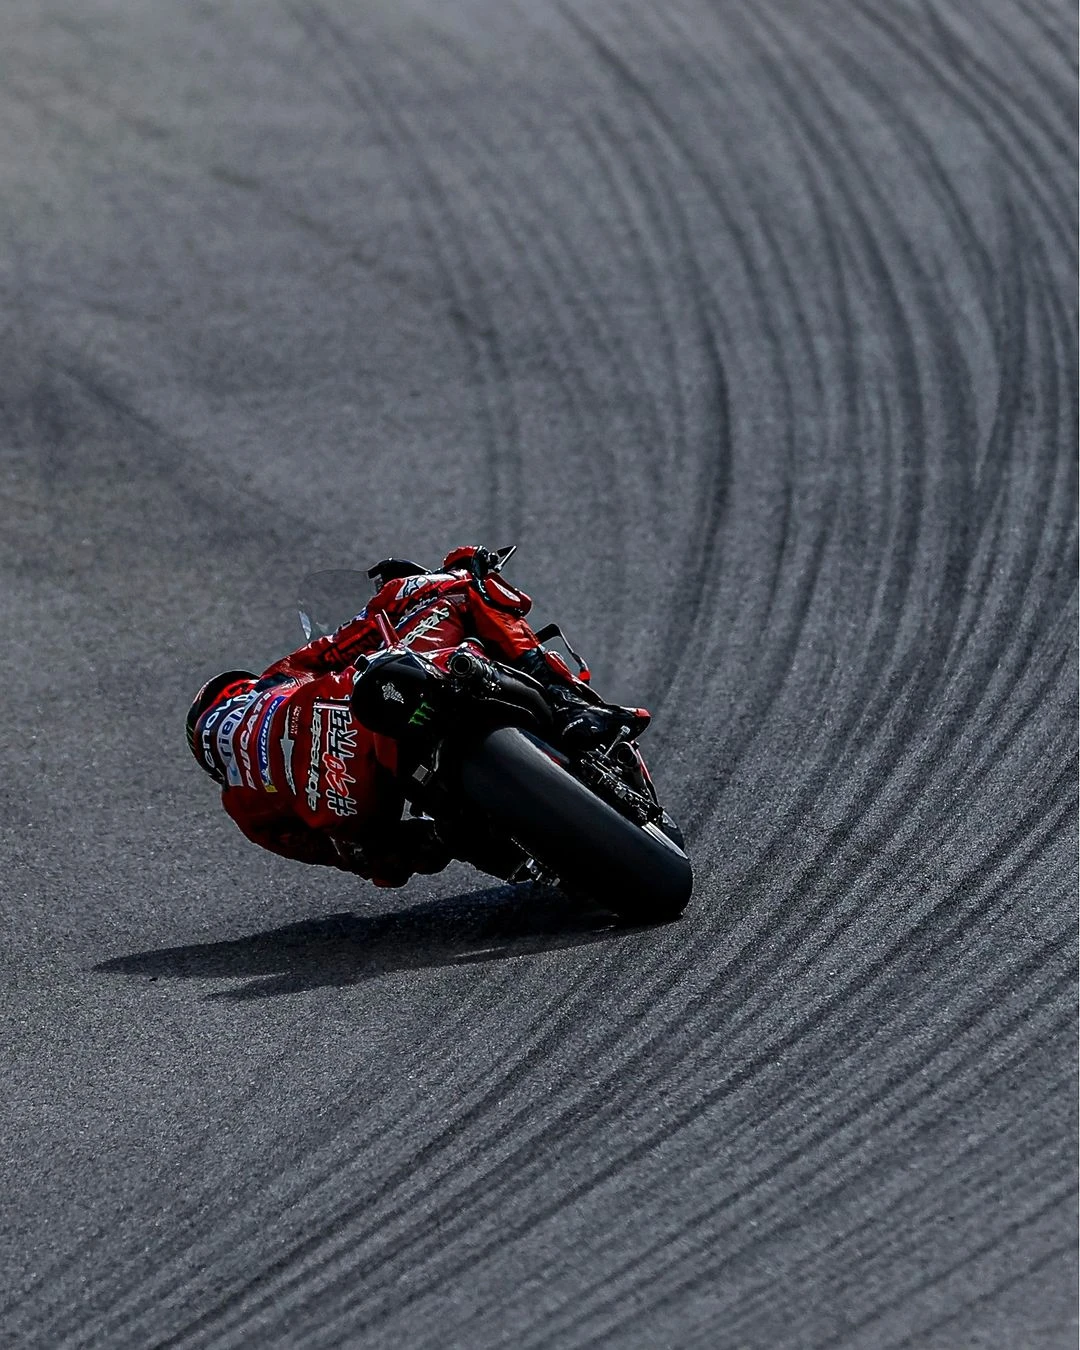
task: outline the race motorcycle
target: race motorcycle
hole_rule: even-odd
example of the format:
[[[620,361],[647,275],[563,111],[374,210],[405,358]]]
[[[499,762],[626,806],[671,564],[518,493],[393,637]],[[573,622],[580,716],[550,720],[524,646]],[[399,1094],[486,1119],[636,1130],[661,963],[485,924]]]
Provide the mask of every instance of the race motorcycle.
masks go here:
[[[639,710],[595,702],[618,713],[604,744],[578,753],[560,744],[546,688],[526,673],[492,658],[474,638],[447,652],[419,655],[400,641],[388,620],[380,616],[384,648],[359,660],[351,700],[353,714],[366,728],[397,741],[399,785],[414,815],[431,816],[439,834],[456,857],[507,881],[551,883],[582,899],[599,903],[632,925],[677,920],[691,897],[693,876],[681,831],[661,805],[636,740],[650,720]],[[543,644],[558,637],[587,679],[587,669],[554,623],[536,634]],[[301,607],[301,620],[309,638],[330,627],[312,618],[312,604]],[[498,571],[515,550],[511,547],[488,556],[487,571]],[[324,574],[338,586],[357,573]]]

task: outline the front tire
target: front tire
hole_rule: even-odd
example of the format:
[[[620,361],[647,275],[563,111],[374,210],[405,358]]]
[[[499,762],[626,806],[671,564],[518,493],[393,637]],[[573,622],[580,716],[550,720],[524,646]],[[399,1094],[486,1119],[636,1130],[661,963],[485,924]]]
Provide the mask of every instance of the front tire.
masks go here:
[[[669,922],[681,916],[694,886],[691,864],[684,851],[661,828],[636,826],[587,789],[516,728],[497,729],[465,749],[461,761],[461,786],[468,801],[510,835],[523,849],[557,874],[569,888],[584,891],[631,923]]]

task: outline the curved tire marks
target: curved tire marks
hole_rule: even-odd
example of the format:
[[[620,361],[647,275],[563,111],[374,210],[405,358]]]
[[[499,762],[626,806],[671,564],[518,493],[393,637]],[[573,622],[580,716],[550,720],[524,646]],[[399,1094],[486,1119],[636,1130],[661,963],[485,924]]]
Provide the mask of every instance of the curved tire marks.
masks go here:
[[[69,1224],[46,1179],[25,1232],[50,1231],[55,1248],[18,1250],[0,1327],[22,1345],[698,1345],[892,1347],[984,1342],[1065,1345],[1074,1222],[1076,344],[1073,98],[1063,11],[993,3],[978,24],[956,3],[744,7],[630,2],[356,8],[340,0],[294,0],[272,12],[252,1],[232,16],[162,11],[116,31],[20,18],[12,36],[23,63],[7,111],[20,126],[87,123],[78,166],[42,131],[45,164],[98,207],[139,183],[113,218],[135,258],[150,241],[250,280],[253,314],[227,320],[277,369],[259,292],[277,285],[310,343],[303,368],[336,370],[345,331],[361,405],[421,406],[446,443],[406,449],[474,510],[475,528],[525,533],[530,567],[591,632],[599,669],[626,672],[658,709],[652,761],[694,837],[700,902],[680,927],[477,964],[413,964],[292,993],[274,934],[318,906],[374,905],[229,854],[196,810],[154,836],[160,854],[199,842],[211,896],[185,934],[216,924],[218,957],[258,924],[283,977],[231,992],[184,970],[145,986],[91,970],[139,947],[183,948],[184,922],[138,905],[144,878],[125,883],[110,922],[72,864],[70,910],[15,900],[20,931],[46,935],[16,973],[27,989],[55,962],[64,1023],[30,1078],[62,1160],[79,1154],[58,1124],[70,1116],[127,1183],[116,1204],[93,1165],[64,1178],[88,1218]],[[85,222],[68,221],[14,149],[9,282],[48,359],[43,382],[24,356],[4,412],[19,447],[0,463],[25,504],[48,464],[66,513],[111,535],[110,549],[68,546],[57,509],[38,579],[83,615],[87,649],[115,655],[114,606],[144,576],[163,598],[162,629],[186,622],[171,571],[251,568],[318,532],[273,486],[304,470],[295,441],[318,438],[328,381],[282,427],[251,390],[195,367],[174,373],[193,405],[258,430],[270,487],[244,476],[244,447],[203,452],[166,429],[176,400],[159,372],[222,319],[224,295],[191,264],[191,291],[170,312],[168,341],[132,300],[109,314],[82,299],[114,255]],[[466,388],[428,388],[403,319],[380,311],[389,374],[351,324],[323,333],[344,259],[357,280],[401,276],[401,295],[462,354]],[[378,502],[324,501],[320,525],[332,548],[412,525],[419,484],[383,471]],[[173,1128],[149,1162],[118,1112],[116,1154],[66,1046],[82,1037],[97,1081],[117,1076],[127,1106],[149,1093]],[[342,211],[337,184],[363,182],[405,205],[397,256],[369,267],[364,198]],[[123,503],[171,501],[125,536],[85,492],[88,471],[110,481],[143,448]],[[147,172],[188,186],[206,228],[189,250],[146,188]],[[195,169],[237,164],[269,237],[296,240],[267,275],[229,173]],[[63,95],[34,75],[59,49],[79,77]],[[56,822],[91,788],[73,754]],[[175,84],[163,90],[140,73],[165,49]],[[427,555],[456,530],[442,519],[414,539]],[[27,612],[26,569],[0,562]],[[147,1026],[175,1050],[161,1058],[144,1040]],[[406,417],[378,425],[406,442]]]

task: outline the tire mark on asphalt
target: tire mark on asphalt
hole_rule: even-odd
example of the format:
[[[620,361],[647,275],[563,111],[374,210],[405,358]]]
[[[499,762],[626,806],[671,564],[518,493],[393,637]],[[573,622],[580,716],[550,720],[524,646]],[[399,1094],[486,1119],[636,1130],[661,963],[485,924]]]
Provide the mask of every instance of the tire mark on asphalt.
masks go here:
[[[371,1157],[381,1159],[385,1147],[400,1141],[403,1121],[392,1111],[383,1126],[367,1131],[364,1153],[357,1159],[354,1137],[355,1107],[346,1095],[335,1111],[329,1112],[320,1131],[306,1130],[303,1147],[280,1160],[275,1176],[280,1180],[295,1170],[303,1173],[282,1198],[287,1209],[322,1196],[321,1212],[328,1234],[340,1219],[338,1198],[350,1170],[357,1170],[361,1202],[350,1197],[346,1203],[349,1216],[377,1211],[380,1201],[406,1188],[407,1181],[431,1160],[452,1147],[515,1083],[491,1085],[489,1072],[476,1065],[472,1078],[456,1091],[467,1102],[459,1117],[373,1186],[369,1176]],[[146,1335],[152,1334],[164,1309],[187,1302],[185,1286],[178,1285],[169,1262],[182,1261],[196,1273],[219,1268],[221,1253],[235,1251],[240,1244],[257,1242],[263,1233],[266,1219],[257,1206],[271,1179],[259,1176],[238,1192],[230,1218],[207,1237],[191,1236],[187,1224],[177,1223],[171,1240],[154,1248],[150,1283],[140,1279],[120,1300],[113,1291],[103,1332],[106,1344],[122,1333],[128,1336],[142,1322]],[[560,1032],[556,1016],[566,1001],[556,994],[537,1019],[543,1030],[519,1050],[518,1080],[533,1072],[538,1061],[549,1056]],[[240,1289],[233,1291],[201,1319],[175,1333],[174,1341],[211,1323],[249,1290],[246,1278]],[[432,1058],[434,1041],[418,1044],[400,1066],[403,1079]],[[213,1192],[214,1182],[208,1181],[205,1191],[197,1192],[187,1208],[174,1217],[195,1222]],[[324,1235],[320,1234],[290,1249],[277,1264],[283,1269],[320,1245]],[[462,1004],[442,1029],[446,1039],[461,1031],[473,1012]],[[269,1267],[249,1286],[254,1289],[272,1281],[276,1267]],[[136,1233],[134,1255],[145,1250],[145,1234]],[[207,1135],[205,1153],[212,1155],[215,1139]],[[386,1220],[380,1211],[374,1230],[380,1232]],[[299,1049],[293,1057],[302,1064],[304,1055]],[[405,1203],[416,1204],[415,1194]]]
[[[881,714],[876,714],[879,715]]]
[[[963,1257],[925,1276],[923,1280],[880,1306],[873,1315],[854,1325],[843,1334],[847,1340],[851,1332],[856,1332],[879,1321],[886,1312],[899,1308],[916,1294],[932,1289],[963,1268],[973,1257],[992,1253],[997,1245],[1007,1238],[1018,1237],[1039,1220],[1059,1211],[1062,1201],[1072,1199],[1076,1194],[1076,1185],[1067,1183],[1055,1188],[1051,1197],[1039,1204],[1022,1206],[1022,1216],[1010,1221],[995,1240],[982,1243]],[[1059,1254],[1061,1247],[1056,1248],[1042,1259],[1048,1260]],[[825,1343],[827,1345],[843,1345],[843,1340],[839,1338]],[[910,1343],[909,1337],[899,1344]]]
[[[589,1109],[589,1104],[584,1104],[579,1108],[578,1115],[593,1122],[596,1120],[596,1112]],[[561,1137],[565,1138],[565,1131]]]
[[[967,116],[993,146],[1031,201],[1039,203],[1042,218],[1050,228],[1059,256],[1070,256],[1076,234],[1071,222],[1060,218],[1053,199],[1044,189],[1044,172],[1033,172],[1028,165],[1033,161],[1038,165],[1042,157],[1027,137],[1019,134],[1015,121],[992,100],[988,100],[978,86],[961,78],[947,60],[938,59],[932,54],[932,47],[924,47],[915,41],[910,31],[896,21],[894,9],[868,8],[863,12],[868,22],[879,27],[888,37],[890,44],[943,90]],[[1056,181],[1054,166],[1043,161],[1040,168],[1051,173],[1050,182]]]
[[[579,1202],[615,1178],[633,1160],[651,1153],[661,1142],[667,1142],[678,1131],[692,1125],[703,1112],[750,1083],[785,1051],[794,1047],[817,1023],[803,1024],[777,1041],[748,1056],[744,1065],[721,1084],[704,1093],[691,1111],[682,1112],[663,1129],[649,1132],[621,1158],[608,1163],[556,1199],[546,1200],[525,1219],[503,1227],[499,1235],[473,1247],[467,1256],[437,1257],[457,1235],[456,1228],[469,1226],[469,1214],[457,1212],[457,1223],[440,1213],[441,1237],[427,1242],[434,1258],[424,1268],[424,1283],[457,1281],[502,1243],[515,1242],[540,1223],[550,1219],[570,1204]],[[391,1285],[384,1295],[346,1303],[349,1313],[362,1317],[362,1324],[371,1330],[392,1315],[401,1291]],[[1015,979],[1018,973],[1042,970],[1048,953],[1061,955],[1061,944],[1055,940],[1018,964],[1008,978]],[[1004,1029],[995,1029],[1002,1037],[1019,1028],[1022,1033],[1032,1008],[1026,1008]],[[1032,1005],[1034,1009],[1059,997],[1060,989],[1056,985],[1041,991]],[[407,1248],[410,1268],[414,1269],[427,1253],[422,1245]],[[596,1127],[593,1115],[585,1105],[579,1115],[589,1129]],[[574,1148],[574,1130],[563,1130],[564,1149]],[[980,1066],[984,1061],[983,1046],[971,1054],[972,1062]],[[1062,988],[1071,988],[1072,976],[1067,968],[1059,983]],[[792,1150],[789,1161],[805,1159],[805,1147]],[[826,1122],[819,1128],[824,1136],[833,1136],[834,1122]],[[991,1015],[980,1005],[972,1016],[977,1019]],[[901,1086],[912,1080],[908,1074],[896,1074]],[[945,1032],[940,1040],[951,1046],[951,1036]],[[841,994],[832,1003],[842,1008],[844,1000]],[[519,1175],[508,1178],[516,1186],[520,1185]],[[545,1169],[541,1154],[536,1170]]]
[[[883,1006],[888,1006],[891,1001],[888,989],[875,990],[875,1003],[879,1003]],[[730,1038],[734,1029],[730,1024],[726,1029],[725,1035]],[[981,1004],[978,1009],[980,1016],[983,1011]],[[702,1037],[701,1044],[706,1044],[704,1036]],[[853,1023],[857,1021],[857,1018],[852,1018]],[[827,1124],[826,1129],[832,1128]],[[901,1081],[905,1080],[903,1075]],[[716,1235],[713,1235],[714,1240]]]
[[[973,1310],[991,1303],[1007,1290],[1011,1290],[1045,1268],[1052,1262],[1063,1261],[1067,1269],[1062,1285],[1073,1278],[1075,1250],[1073,1243],[1064,1243],[1006,1278],[978,1297],[964,1301],[955,1311],[935,1319],[919,1331],[892,1343],[891,1350],[909,1350],[921,1343],[925,1346],[925,1338],[930,1334],[964,1319],[967,1329],[971,1329],[971,1314]],[[1071,1320],[1054,1328],[1055,1338],[1053,1344],[1066,1344],[1075,1333],[1075,1321]],[[1036,1329],[1029,1320],[1025,1331],[1028,1336],[1034,1334]],[[1051,1346],[1051,1341],[1042,1339],[1042,1345]],[[1032,1350],[1037,1342],[1031,1341]]]
[[[926,1250],[912,1242],[913,1235],[921,1234],[926,1218],[917,1205],[905,1204],[910,1197],[922,1198],[921,1181],[910,1191],[850,1230],[845,1236],[817,1249],[787,1273],[789,1288],[797,1281],[806,1287],[826,1288],[838,1307],[857,1303],[866,1279],[865,1266],[894,1268],[898,1260],[917,1264]],[[1022,1199],[1041,1166],[1061,1163],[1060,1140],[1055,1134],[1030,1151],[1026,1128],[1020,1125],[1009,1133],[999,1135],[995,1143],[1010,1144],[1025,1154],[1026,1173],[1003,1169],[997,1179],[974,1191],[964,1183],[941,1186],[936,1209],[947,1211],[952,1222],[977,1224],[979,1215],[988,1204],[1000,1205],[1015,1195]],[[756,1297],[738,1310],[739,1318],[729,1324],[749,1329],[767,1319],[769,1301],[775,1297],[768,1280],[759,1281]],[[979,1161],[977,1145],[949,1157],[950,1166],[962,1168]],[[839,1266],[845,1271],[839,1279],[829,1277],[829,1272]],[[1066,1091],[1069,1083],[1063,1078],[1055,1087]],[[917,1169],[918,1153],[910,1153],[912,1167]],[[863,1274],[856,1273],[856,1260],[864,1262]]]
[[[973,44],[962,39],[944,11],[932,0],[922,0],[922,9],[929,23],[935,45],[963,85],[984,92],[986,106],[995,109],[1010,108],[1009,126],[1017,133],[1024,122],[1035,130],[1057,159],[1067,161],[1073,153],[1074,142],[1065,132],[1062,118],[1059,132],[1057,120],[1044,115],[1039,102],[1026,96],[1025,85],[1037,90],[1043,102],[1049,93],[1060,107],[1074,102],[1071,85],[1048,81],[1049,71],[1036,66],[1026,55],[1024,44],[1006,41],[991,9],[979,17],[980,34],[992,33],[998,41],[997,57],[1016,63],[1027,72],[1029,79],[1023,82],[1012,82],[1001,77],[990,62],[980,59]],[[1030,138],[1016,138],[1030,144]]]
[[[755,1169],[747,1184],[687,1216],[676,1251],[669,1240],[656,1242],[594,1288],[604,1299],[589,1316],[604,1320],[595,1340],[627,1328],[631,1318],[638,1316],[650,1282],[690,1265],[690,1272],[650,1304],[651,1311],[674,1305],[731,1266],[767,1249],[792,1223],[781,1198],[797,1187],[805,1209],[813,1203],[822,1208],[843,1197],[862,1194],[877,1162],[853,1163],[867,1139],[890,1136],[892,1153],[901,1156],[904,1142],[916,1147],[933,1120],[945,1121],[965,1097],[973,1099],[987,1084],[1021,1061],[1028,1051],[1025,1036],[1028,1020],[1043,1007],[1059,1014],[1043,1031],[1068,1030],[1069,1022],[1060,1016],[1060,994],[1072,988],[1071,976],[1065,968],[1056,985],[1025,1007],[1004,1027],[990,1027],[989,1038],[972,1045],[961,1058],[942,1065],[938,1077],[927,1080],[927,1071],[937,1058],[950,1055],[955,1047],[951,1035],[943,1035],[905,1072],[890,1073],[882,1084],[870,1084],[841,1114],[808,1126],[799,1120],[798,1131],[766,1165]],[[846,1137],[872,1111],[879,1114],[891,1096],[900,1097],[916,1081],[922,1083],[918,1092],[901,1100],[892,1113],[873,1121],[863,1141]],[[819,1167],[819,1153],[830,1148],[850,1165],[847,1175],[814,1191],[819,1174],[828,1179],[830,1169]],[[723,1315],[730,1334],[737,1332],[736,1309],[728,1307]],[[694,1270],[692,1260],[719,1253],[719,1262]],[[979,1020],[989,1021],[992,1015],[979,1006],[969,1020],[972,1029]],[[992,1069],[986,1066],[992,1048],[1011,1042],[1007,1055],[998,1048]],[[956,1093],[946,1103],[940,1101],[943,1083]],[[998,986],[1007,991],[1016,975],[1009,971]],[[842,1062],[832,1073],[842,1083],[844,1079]],[[923,1114],[927,1103],[939,1108],[930,1116]],[[992,1193],[997,1181],[991,1176],[985,1184]],[[717,1219],[727,1216],[727,1226],[716,1227]],[[782,1103],[771,1103],[772,1113],[782,1110]],[[542,1344],[538,1336],[522,1348]],[[960,1025],[957,1040],[970,1027]],[[686,1241],[697,1228],[702,1235]]]

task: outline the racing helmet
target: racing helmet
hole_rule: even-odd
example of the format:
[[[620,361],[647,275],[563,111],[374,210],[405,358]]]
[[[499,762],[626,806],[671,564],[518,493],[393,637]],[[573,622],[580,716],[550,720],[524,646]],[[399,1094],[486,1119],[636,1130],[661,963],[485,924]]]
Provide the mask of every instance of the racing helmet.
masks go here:
[[[258,677],[252,672],[244,670],[231,670],[222,673],[208,681],[200,688],[189,709],[186,720],[186,735],[189,749],[201,768],[217,782],[222,782],[224,777],[221,769],[208,749],[205,754],[201,751],[197,741],[198,724],[215,706],[247,693],[254,687]]]

